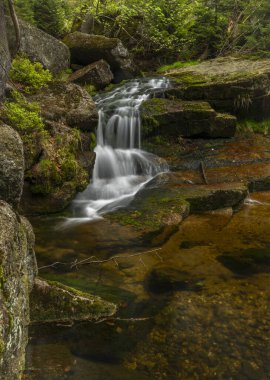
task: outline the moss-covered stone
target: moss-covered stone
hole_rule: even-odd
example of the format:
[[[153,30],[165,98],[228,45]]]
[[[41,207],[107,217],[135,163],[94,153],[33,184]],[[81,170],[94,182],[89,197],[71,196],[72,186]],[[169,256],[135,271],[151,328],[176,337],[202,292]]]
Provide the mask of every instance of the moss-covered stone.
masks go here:
[[[226,114],[216,114],[216,113],[207,102],[199,101],[183,101],[175,99],[164,99],[154,98],[144,102],[141,107],[142,117],[143,133],[146,137],[155,135],[172,136],[174,139],[181,136],[186,137],[198,137],[200,136],[209,138],[226,137],[232,137],[236,130],[236,117]]]
[[[206,61],[191,67],[186,67],[169,70],[166,75],[172,79],[176,85],[174,89],[168,91],[168,94],[187,100],[205,100],[209,102],[213,108],[219,111],[232,113],[240,117],[252,117],[260,120],[270,115],[270,98],[269,94],[270,82],[269,78],[270,70],[270,59],[253,60],[230,57],[224,57],[213,60]]]
[[[102,318],[114,315],[116,311],[116,306],[113,304],[103,300],[99,297],[79,291],[54,281],[47,281],[37,278],[35,282],[34,288],[31,294],[31,323],[41,323],[70,322],[87,320],[88,321],[95,321]]]

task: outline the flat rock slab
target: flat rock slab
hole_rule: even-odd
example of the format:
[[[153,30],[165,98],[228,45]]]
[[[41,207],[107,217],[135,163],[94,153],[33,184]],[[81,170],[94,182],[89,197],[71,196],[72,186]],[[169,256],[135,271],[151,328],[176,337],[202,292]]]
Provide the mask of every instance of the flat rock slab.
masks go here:
[[[203,137],[210,138],[231,137],[235,134],[236,128],[236,119],[233,115],[216,113],[209,103],[201,101],[184,101],[176,99],[166,99],[154,98],[144,102],[141,107],[142,121],[142,131],[145,137],[156,135],[164,137],[170,136],[176,138],[181,137]]]
[[[46,281],[36,277],[33,290],[30,297],[31,321],[33,323],[50,323],[84,321],[95,321],[101,318],[114,315],[116,311],[116,307],[115,305],[90,294],[81,292],[57,282]]]
[[[240,135],[230,140],[183,140],[181,144],[160,145],[156,145],[154,149],[149,146],[150,150],[162,157],[165,158],[174,172],[175,181],[181,184],[192,184],[196,185],[205,183],[203,176],[201,164],[203,167],[204,173],[209,184],[240,182],[248,184],[250,191],[259,191],[270,190],[270,137],[256,134],[245,135],[244,137]]]
[[[225,57],[203,62],[197,65],[181,68],[169,70],[165,75],[172,79],[175,84],[175,88],[168,91],[168,94],[187,100],[204,100],[209,102],[213,108],[219,111],[232,113],[242,117],[251,117],[262,118],[269,117],[270,113],[270,98],[269,94],[270,76],[270,59],[254,60],[242,59],[231,57]]]
[[[190,212],[197,213],[227,207],[238,208],[242,203],[248,194],[248,189],[246,185],[242,183],[228,183],[208,185],[199,185],[197,186],[185,184],[179,184],[173,173],[167,173],[156,177],[146,188],[139,192],[130,205],[126,208],[105,216],[110,220],[125,225],[129,225],[143,232],[144,238],[152,233],[167,228],[167,232],[172,231],[174,227],[180,224],[184,218],[188,216]]]

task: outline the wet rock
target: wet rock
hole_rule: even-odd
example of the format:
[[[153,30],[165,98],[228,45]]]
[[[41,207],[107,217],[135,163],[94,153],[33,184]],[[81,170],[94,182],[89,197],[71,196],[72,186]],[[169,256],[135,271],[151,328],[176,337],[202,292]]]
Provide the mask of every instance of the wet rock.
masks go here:
[[[89,84],[94,85],[97,89],[101,89],[110,83],[113,79],[113,75],[107,62],[103,60],[100,60],[89,65],[83,68],[78,70],[74,73],[69,76],[68,81],[81,84]]]
[[[269,77],[270,71],[270,59],[253,60],[230,57],[225,57],[212,60],[206,61],[194,66],[170,70],[166,75],[176,82],[175,89],[169,91],[170,95],[176,96],[186,100],[201,100],[208,101],[215,110],[228,112],[243,117],[253,117],[257,119],[262,119],[270,116],[270,102],[269,89],[270,81]]]
[[[110,38],[100,35],[95,35],[78,32],[74,32],[65,37],[64,42],[70,49],[72,63],[87,65],[102,59],[108,62],[115,77],[115,82],[119,82],[124,79],[132,77],[135,71],[133,63],[128,51],[123,45],[119,39],[115,38]]]
[[[30,301],[31,305],[31,323],[49,323],[83,321],[95,321],[102,318],[113,316],[116,312],[116,306],[113,304],[103,300],[99,297],[79,291],[56,282],[48,281],[37,278],[32,292]]]
[[[21,39],[20,52],[26,55],[32,62],[41,62],[45,69],[49,69],[54,75],[66,69],[70,66],[70,54],[69,50],[65,44],[50,35],[39,29],[23,21],[19,21],[21,33]],[[13,54],[16,47],[16,42],[14,28],[11,20],[8,16],[6,19],[8,28],[8,41],[10,50]]]
[[[147,279],[146,286],[151,292],[156,293],[163,293],[171,291],[182,290],[198,290],[202,287],[200,279],[197,279],[189,273],[179,268],[172,267],[165,264],[155,266],[149,274]]]
[[[262,249],[258,248],[259,249],[250,249],[243,251],[238,252],[234,252],[218,256],[217,260],[218,259],[222,264],[233,272],[240,275],[250,275],[258,273],[270,273],[270,247]]]
[[[34,164],[25,171],[25,179],[21,207],[26,215],[54,213],[61,211],[67,207],[74,198],[77,192],[83,191],[89,183],[92,170],[94,163],[95,155],[91,148],[91,135],[71,128],[60,122],[52,122],[46,121],[46,126],[49,133],[49,138],[43,143],[42,152]]]
[[[34,245],[34,235],[31,227],[28,221],[24,218],[18,216],[6,202],[0,200],[0,318],[1,322],[0,327],[0,366],[1,378],[6,379],[19,379],[24,366],[24,355],[27,342],[27,326],[29,322],[29,292],[31,291],[36,273],[36,266],[35,257],[33,249]]]
[[[248,189],[246,185],[241,183],[222,183],[210,185],[196,185],[179,183],[173,172],[159,175],[136,195],[135,198],[127,208],[105,216],[110,220],[125,225],[129,225],[141,232],[144,239],[153,236],[153,232],[159,231],[162,229],[166,232],[172,231],[174,227],[178,226],[190,213],[204,212],[221,208],[231,207],[235,209],[240,207],[243,203],[248,194]]]
[[[234,116],[227,114],[217,114],[211,107],[209,103],[196,101],[186,101],[154,98],[144,102],[141,107],[143,128],[142,129],[144,135],[147,136],[155,135],[168,137],[201,137],[212,138],[231,137],[235,134],[236,128],[236,119]]]
[[[10,56],[7,38],[7,34],[5,21],[4,12],[4,2],[1,0],[0,3],[0,17],[1,21],[0,28],[0,100],[3,96],[5,91],[5,87],[11,62],[11,58]]]
[[[226,207],[238,208],[244,201],[248,194],[248,189],[246,185],[241,183],[222,183],[224,184],[208,185],[203,185],[197,186],[187,185],[179,186],[179,192],[182,196],[190,205],[190,211],[194,213],[199,212],[214,210],[221,208],[228,208]]]
[[[23,145],[20,137],[17,132],[10,127],[0,122],[0,199],[4,200],[11,204],[15,207],[17,207],[20,201],[23,186],[24,168],[24,164]]]
[[[57,82],[53,82],[48,88],[41,91],[36,95],[32,96],[31,100],[38,102],[41,108],[41,114],[45,120],[60,122],[59,121],[71,127],[94,132],[97,125],[98,115],[95,104],[90,95],[83,89],[79,86],[73,83]]]

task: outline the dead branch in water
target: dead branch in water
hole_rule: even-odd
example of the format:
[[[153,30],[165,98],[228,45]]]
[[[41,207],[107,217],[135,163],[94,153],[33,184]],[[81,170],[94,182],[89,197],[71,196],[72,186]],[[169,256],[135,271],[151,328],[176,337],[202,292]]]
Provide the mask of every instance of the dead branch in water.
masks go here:
[[[119,268],[119,262],[118,260],[128,259],[136,257],[140,258],[139,259],[140,263],[146,266],[143,260],[142,256],[146,255],[147,254],[155,254],[162,262],[162,257],[161,257],[158,252],[163,248],[155,248],[157,249],[150,250],[128,255],[116,255],[111,257],[107,259],[100,260],[95,256],[91,256],[83,260],[78,261],[77,259],[74,261],[69,263],[63,262],[58,261],[48,265],[44,266],[38,268],[38,270],[41,270],[49,268],[56,268],[59,266],[66,266],[72,269],[76,268],[78,270],[79,266],[86,265],[97,264],[101,264],[110,262],[114,262],[117,267]]]
[[[208,186],[208,181],[206,175],[204,162],[202,160],[200,163],[200,168],[202,175],[203,179],[206,185],[207,184]]]

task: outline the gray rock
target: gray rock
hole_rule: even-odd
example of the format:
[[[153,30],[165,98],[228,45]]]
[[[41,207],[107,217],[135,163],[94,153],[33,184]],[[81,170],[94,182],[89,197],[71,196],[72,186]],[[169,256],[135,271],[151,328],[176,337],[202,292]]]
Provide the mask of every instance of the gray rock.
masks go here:
[[[6,27],[4,15],[4,5],[2,0],[0,0],[0,21],[1,19],[0,28],[0,100],[3,96],[5,91],[5,85],[7,80],[8,72],[10,67],[11,61],[8,45],[6,30]]]
[[[98,61],[93,63],[77,71],[69,76],[68,81],[83,84],[90,84],[94,85],[98,89],[103,89],[106,85],[110,84],[113,79],[113,75],[107,62],[103,60]]]
[[[55,82],[46,89],[37,94],[32,96],[31,99],[38,102],[41,108],[41,114],[45,120],[56,121],[60,121],[68,126],[87,131],[95,131],[98,119],[98,113],[94,102],[88,92],[79,86],[73,83]]]
[[[24,53],[32,62],[40,62],[45,68],[50,70],[54,75],[66,69],[70,66],[70,54],[69,50],[65,44],[41,30],[25,22],[20,21],[21,35],[21,41],[20,52]],[[15,35],[10,17],[6,17],[8,33],[8,41],[11,53],[14,52],[15,46]]]
[[[18,216],[5,201],[0,201],[0,321],[0,367],[1,379],[13,380],[21,378],[21,373],[24,366],[24,355],[27,342],[27,326],[29,323],[29,292],[31,291],[36,273],[36,263],[33,249],[34,243],[34,237],[32,229],[28,221],[24,218]]]
[[[114,74],[115,82],[119,82],[124,79],[127,79],[133,76],[135,71],[134,65],[127,49],[125,48],[120,40],[116,38],[110,38],[100,35],[91,35],[79,32],[74,32],[65,37],[64,41],[71,51],[71,62],[77,64],[87,65],[102,59],[108,62]]]
[[[17,132],[10,127],[4,124],[0,124],[0,199],[4,200],[11,204],[15,207],[17,207],[20,201],[23,185],[24,169],[24,165],[23,144],[20,137]]]

